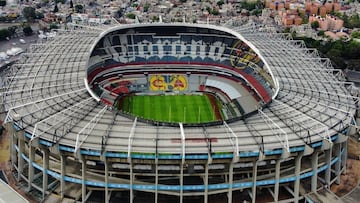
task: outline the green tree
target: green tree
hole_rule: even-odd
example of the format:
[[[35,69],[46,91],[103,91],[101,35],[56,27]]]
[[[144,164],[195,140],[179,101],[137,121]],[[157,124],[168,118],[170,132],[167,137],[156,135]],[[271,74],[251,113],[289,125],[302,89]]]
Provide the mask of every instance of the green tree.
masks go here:
[[[251,15],[260,16],[262,13],[262,9],[255,9],[251,11]]]
[[[27,19],[28,22],[32,22],[33,18],[34,20],[36,16],[35,9],[36,8],[30,7],[26,7],[24,8],[23,8],[22,12],[23,16]]]
[[[342,18],[344,22],[344,26],[348,28],[350,28],[349,23],[349,18],[346,14],[345,12],[343,16],[342,14],[342,17],[340,18]]]
[[[60,28],[59,27],[57,23],[51,23],[49,27],[50,29],[51,30]]]
[[[78,4],[76,5],[75,6],[75,12],[78,13],[83,13],[84,12],[84,8],[83,5],[79,4]]]
[[[119,18],[123,16],[123,9],[121,8],[119,8],[116,13],[117,14],[117,18],[118,16]]]
[[[314,30],[315,29],[319,28],[319,22],[317,21],[313,21],[315,22],[311,22],[311,26]]]
[[[217,0],[217,5],[220,6],[221,6],[225,3],[224,2],[223,0],[219,0],[218,2]]]
[[[282,31],[285,33],[290,33],[290,27],[284,27],[286,28]]]
[[[356,42],[358,41],[352,40],[351,41],[345,44],[344,50],[343,54],[344,58],[351,59],[359,59],[360,47],[360,43]]]
[[[144,13],[145,12],[149,12],[148,11],[150,7],[150,4],[148,3],[146,3],[143,8]]]
[[[23,31],[25,35],[25,36],[29,36],[33,34],[33,31],[30,25],[28,24],[26,24],[25,26],[24,24]]]
[[[210,7],[206,7],[206,11],[210,14],[212,13],[212,9]]]
[[[13,36],[16,34],[16,31],[18,27],[16,26],[11,26],[9,27],[8,28],[9,31],[12,37]]]
[[[318,32],[318,36],[324,36],[325,35],[325,31],[321,30]]]
[[[357,13],[353,15],[349,18],[349,23],[350,27],[348,28],[359,28],[360,26],[360,18],[358,14]]]
[[[307,24],[308,22],[308,17],[303,13],[299,13],[299,15],[302,19],[303,24]]]
[[[1,29],[0,32],[0,41],[6,40],[7,38],[11,36],[11,34],[9,30],[7,29]]]
[[[35,14],[35,19],[40,19],[44,18],[44,14],[41,12],[36,11],[35,13],[36,15]]]
[[[128,13],[126,16],[127,18],[134,19],[136,18],[136,15],[132,13]]]
[[[57,13],[59,10],[57,4],[55,4],[55,6],[53,10],[53,13]]]
[[[249,11],[251,11],[255,9],[258,3],[259,2],[250,2],[244,1],[239,4],[242,6],[240,7]]]
[[[360,39],[360,32],[352,32],[351,35],[351,37]]]
[[[152,22],[158,22],[159,21],[159,17],[155,15],[155,16],[152,17]]]
[[[6,1],[4,0],[0,0],[0,7],[2,7],[6,6]]]
[[[213,9],[212,11],[212,15],[219,15],[219,10],[217,9]]]

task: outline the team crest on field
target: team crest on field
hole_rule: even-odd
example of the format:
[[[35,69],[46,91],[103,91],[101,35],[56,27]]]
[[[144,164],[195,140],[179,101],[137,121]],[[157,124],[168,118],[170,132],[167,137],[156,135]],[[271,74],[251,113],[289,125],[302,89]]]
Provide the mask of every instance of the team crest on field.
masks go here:
[[[186,76],[182,75],[152,75],[150,78],[149,82],[150,90],[157,91],[174,91],[172,90],[182,91],[187,89],[187,80]]]

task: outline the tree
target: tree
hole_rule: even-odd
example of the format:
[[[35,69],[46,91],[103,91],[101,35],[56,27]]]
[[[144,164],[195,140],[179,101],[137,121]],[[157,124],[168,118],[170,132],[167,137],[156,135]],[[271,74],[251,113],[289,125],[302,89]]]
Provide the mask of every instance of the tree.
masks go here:
[[[25,26],[24,24],[23,31],[25,35],[25,36],[29,36],[33,34],[33,31],[30,25],[28,24],[26,24]]]
[[[249,11],[251,11],[255,9],[257,5],[257,2],[250,2],[244,1],[239,4],[242,6],[240,7]]]
[[[6,1],[4,0],[0,0],[0,7],[2,7],[6,6]]]
[[[27,19],[28,22],[30,22],[36,17],[35,8],[31,7],[25,7],[22,11],[23,16]]]
[[[155,15],[155,16],[152,17],[152,22],[158,22],[159,21],[159,17]]]
[[[212,9],[212,13],[210,14],[215,15],[219,15],[219,10],[217,9]]]
[[[0,32],[0,41],[6,40],[7,38],[11,36],[11,34],[9,30],[7,29],[1,29]]]
[[[35,19],[40,19],[44,18],[44,14],[41,12],[36,11],[35,13],[36,15]]]
[[[54,23],[51,23],[49,27],[51,29],[49,30],[58,29],[59,28],[58,24]]]
[[[347,50],[343,52],[343,57],[349,59],[359,59],[360,47],[360,43],[356,42],[358,41],[352,40],[350,42],[346,43],[345,48],[343,49]]]
[[[221,6],[225,3],[224,2],[223,0],[219,0],[218,2],[217,0],[217,5],[220,6]]]
[[[355,38],[360,39],[360,32],[352,32],[351,35],[351,37]]]
[[[143,8],[143,12],[148,12],[149,8],[150,8],[150,4],[148,3],[146,3]]]
[[[123,9],[121,8],[119,8],[116,13],[117,14],[117,18],[118,16],[119,18],[123,16]]]
[[[311,26],[314,30],[315,29],[319,28],[319,22],[317,21],[313,21],[315,22],[311,22]]]
[[[324,36],[325,35],[325,31],[321,30],[318,32],[318,36]]]
[[[131,19],[135,19],[136,17],[136,15],[132,13],[128,13],[126,16]]]
[[[76,5],[75,6],[75,12],[78,13],[83,13],[84,12],[84,8],[83,5],[79,4],[78,4]]]
[[[351,28],[359,28],[360,26],[360,18],[358,14],[357,13],[353,15],[349,18],[350,29]]]
[[[8,27],[9,33],[10,31],[11,36],[14,36],[16,33],[16,31],[18,27],[15,25],[16,26],[12,26]]]
[[[53,10],[53,13],[57,13],[59,10],[57,4],[55,4],[55,6]]]

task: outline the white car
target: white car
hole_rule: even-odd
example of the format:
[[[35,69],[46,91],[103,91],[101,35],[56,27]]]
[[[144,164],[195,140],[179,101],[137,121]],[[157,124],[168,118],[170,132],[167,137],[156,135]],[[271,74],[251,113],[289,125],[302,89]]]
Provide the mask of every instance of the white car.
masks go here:
[[[19,39],[19,42],[23,44],[26,44],[26,41],[23,39]]]

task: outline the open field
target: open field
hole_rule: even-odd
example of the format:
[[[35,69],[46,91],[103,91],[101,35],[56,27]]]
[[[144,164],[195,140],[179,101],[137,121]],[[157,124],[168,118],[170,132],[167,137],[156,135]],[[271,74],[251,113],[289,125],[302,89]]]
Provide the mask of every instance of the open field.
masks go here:
[[[135,96],[125,97],[119,103],[119,109],[130,113],[143,118],[157,121],[168,122],[197,123],[202,123],[214,121],[221,119],[221,115],[218,108],[217,103],[211,95],[142,95]]]

